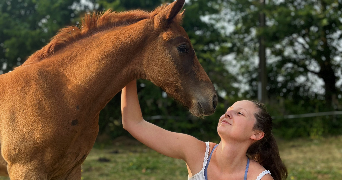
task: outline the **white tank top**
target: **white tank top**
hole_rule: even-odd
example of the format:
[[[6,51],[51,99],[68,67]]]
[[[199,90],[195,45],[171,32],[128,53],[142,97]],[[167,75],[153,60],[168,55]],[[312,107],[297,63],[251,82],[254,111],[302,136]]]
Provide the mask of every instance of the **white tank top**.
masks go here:
[[[204,174],[205,168],[207,164],[209,154],[209,150],[210,146],[209,147],[209,142],[205,142],[206,144],[206,151],[204,157],[203,165],[201,171],[191,177],[188,177],[188,180],[206,180],[208,179],[205,179],[205,175]],[[261,180],[261,178],[267,174],[271,174],[269,170],[264,170],[266,171],[261,172],[258,176],[256,180]]]

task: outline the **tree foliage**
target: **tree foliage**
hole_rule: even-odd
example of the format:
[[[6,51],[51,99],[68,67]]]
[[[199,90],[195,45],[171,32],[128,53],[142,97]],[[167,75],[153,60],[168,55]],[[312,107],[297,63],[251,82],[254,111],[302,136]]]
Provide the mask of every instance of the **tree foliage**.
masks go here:
[[[226,2],[228,22],[235,26],[227,41],[231,42],[228,47],[235,53],[236,59],[240,64],[240,75],[250,87],[243,95],[256,98],[258,85],[257,54],[259,45],[258,38],[262,36],[266,42],[268,65],[267,63],[269,104],[270,108],[274,115],[278,117],[275,121],[277,127],[281,129],[282,135],[290,137],[297,136],[309,136],[313,131],[317,132],[317,127],[321,128],[320,132],[333,133],[332,129],[341,129],[342,125],[340,117],[322,117],[302,119],[281,119],[283,114],[296,114],[340,110],[341,92],[341,65],[341,34],[342,22],[340,17],[342,12],[341,0],[310,0],[306,1],[296,0],[290,0],[282,1],[270,0],[264,5],[258,1],[244,0],[238,1],[232,0]],[[266,28],[259,27],[259,13],[264,13],[266,17]],[[316,124],[324,119],[324,126]]]
[[[341,2],[334,0],[317,0],[302,1],[298,0],[280,1],[269,0],[264,7],[259,1],[241,0],[243,1],[228,1],[227,6],[235,16],[230,19],[235,26],[235,31],[231,34],[232,46],[233,51],[240,55],[241,59],[249,59],[254,56],[257,51],[258,45],[257,39],[261,36],[265,37],[267,45],[268,53],[269,94],[271,99],[280,96],[293,99],[313,99],[317,98],[324,99],[327,107],[338,109],[341,108],[337,98],[340,97],[340,85],[336,83],[341,79],[340,75],[341,47],[340,49],[342,23],[340,17],[342,10]],[[252,85],[250,94],[256,94],[256,82],[257,76],[255,69],[247,64],[245,76]],[[267,20],[267,28],[259,28],[259,13],[265,13]],[[318,84],[319,80],[323,83]]]
[[[48,43],[50,39],[60,28],[70,24],[72,20],[76,15],[74,11],[71,7],[76,0],[58,0],[54,1],[44,0],[0,0],[0,62],[2,65],[2,71],[7,72],[20,65],[26,60],[28,56]]]

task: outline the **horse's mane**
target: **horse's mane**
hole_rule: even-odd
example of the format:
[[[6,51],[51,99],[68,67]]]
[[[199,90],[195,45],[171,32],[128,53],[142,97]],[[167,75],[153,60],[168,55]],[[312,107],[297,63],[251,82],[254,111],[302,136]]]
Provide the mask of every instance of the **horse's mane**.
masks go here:
[[[130,25],[142,20],[152,18],[166,7],[168,5],[163,5],[150,12],[140,10],[134,10],[122,12],[117,13],[110,10],[108,10],[103,13],[90,13],[85,15],[80,26],[71,26],[60,29],[58,33],[54,36],[48,44],[41,49],[37,51],[33,54],[25,61],[23,65],[35,63],[40,61],[54,54],[55,52],[71,43],[76,41],[82,38],[103,30],[116,27]],[[178,17],[175,21],[180,21]]]

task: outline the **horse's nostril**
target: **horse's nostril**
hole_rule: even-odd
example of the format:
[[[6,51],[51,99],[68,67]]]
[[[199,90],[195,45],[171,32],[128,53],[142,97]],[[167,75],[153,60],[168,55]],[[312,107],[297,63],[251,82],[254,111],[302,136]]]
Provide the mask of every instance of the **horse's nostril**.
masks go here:
[[[216,109],[218,101],[218,98],[216,94],[213,96],[213,109]]]

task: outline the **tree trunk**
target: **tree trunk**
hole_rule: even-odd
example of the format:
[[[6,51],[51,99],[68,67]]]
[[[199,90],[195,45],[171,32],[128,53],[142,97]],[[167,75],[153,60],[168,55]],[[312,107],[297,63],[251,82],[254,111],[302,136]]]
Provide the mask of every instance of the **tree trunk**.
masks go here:
[[[321,65],[321,69],[318,75],[319,75],[319,77],[323,79],[324,83],[325,95],[325,99],[327,103],[328,106],[335,109],[340,105],[336,104],[337,103],[338,103],[336,99],[337,90],[335,84],[336,84],[336,80],[337,78],[331,65],[329,62],[325,62],[323,63],[325,64]]]
[[[266,103],[268,99],[267,96],[267,88],[266,90],[267,84],[267,79],[266,60],[266,55],[265,38],[266,37],[262,36],[260,37],[259,38],[259,75],[258,94],[258,100],[263,103]],[[260,13],[259,15],[259,19],[260,27],[263,28],[265,27],[266,21],[265,15],[264,13]],[[261,5],[265,5],[265,0],[260,0]]]

